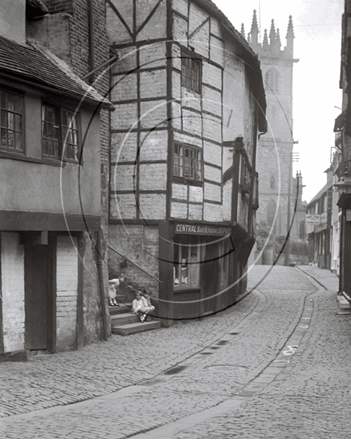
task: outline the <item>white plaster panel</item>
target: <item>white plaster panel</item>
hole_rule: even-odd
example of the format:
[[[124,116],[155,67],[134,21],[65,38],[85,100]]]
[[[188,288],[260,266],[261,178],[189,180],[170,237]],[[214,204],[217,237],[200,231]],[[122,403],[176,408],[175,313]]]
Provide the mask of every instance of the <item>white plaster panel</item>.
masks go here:
[[[179,184],[173,183],[172,186],[172,198],[177,199],[187,200],[188,196],[188,186],[186,185]]]
[[[206,182],[204,184],[204,198],[208,201],[212,201],[221,202],[221,186],[216,185]]]
[[[122,163],[128,161],[135,161],[137,157],[137,134],[133,132],[131,133],[111,133],[111,164]],[[111,177],[113,177],[114,173],[114,167],[112,164]]]
[[[187,217],[188,206],[187,203],[183,203],[177,202],[172,201],[171,206],[171,217],[174,218],[186,219]]]
[[[209,203],[205,203],[204,206],[204,220],[207,221],[215,222],[219,222],[223,221],[223,217],[222,210],[223,210],[222,205],[217,205]]]
[[[189,210],[188,219],[191,220],[202,220],[203,212],[203,205],[201,205],[189,204]]]
[[[191,202],[195,202],[199,203],[203,202],[203,188],[201,187],[193,186],[189,186],[189,201]]]
[[[2,283],[1,288],[2,294],[3,336],[4,349],[5,353],[23,350],[25,347],[25,335],[24,330],[25,324],[25,319],[24,300],[25,296],[24,273],[24,250],[23,245],[19,244],[19,233],[1,232],[1,269]]]
[[[222,166],[222,147],[219,145],[217,145],[207,141],[204,141],[204,161],[218,166]]]
[[[141,161],[152,160],[167,160],[168,156],[168,132],[164,130],[160,131],[154,130],[155,131],[145,133],[141,133],[141,143],[139,155]]]
[[[166,196],[163,194],[140,194],[140,217],[144,219],[164,220],[166,213]]]
[[[111,194],[110,210],[110,214],[112,219],[136,219],[136,205],[135,194]]]
[[[167,176],[167,164],[140,164],[140,182],[139,186],[141,190],[166,190]]]
[[[222,177],[221,170],[217,168],[207,165],[204,165],[204,175],[205,179],[211,180],[215,182],[221,183],[222,179]]]

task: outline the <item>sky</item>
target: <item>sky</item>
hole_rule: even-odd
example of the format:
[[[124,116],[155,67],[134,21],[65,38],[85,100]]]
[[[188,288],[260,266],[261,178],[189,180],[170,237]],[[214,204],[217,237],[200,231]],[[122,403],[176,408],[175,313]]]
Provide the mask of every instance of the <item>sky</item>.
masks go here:
[[[239,32],[243,22],[246,34],[250,31],[252,22],[253,10],[256,9],[261,33],[261,40],[265,29],[270,30],[271,20],[274,19],[276,29],[280,29],[282,45],[281,50],[286,44],[285,38],[288,25],[289,16],[292,15],[295,36],[294,43],[294,57],[300,60],[294,64],[293,83],[293,139],[299,143],[294,146],[294,150],[299,156],[299,161],[294,164],[294,174],[298,171],[302,171],[303,183],[303,199],[309,202],[326,183],[326,175],[325,170],[330,166],[330,150],[334,143],[335,135],[333,131],[335,118],[341,113],[342,95],[339,87],[340,69],[341,35],[341,18],[344,6],[344,0],[248,0],[242,2],[237,0],[213,0]]]

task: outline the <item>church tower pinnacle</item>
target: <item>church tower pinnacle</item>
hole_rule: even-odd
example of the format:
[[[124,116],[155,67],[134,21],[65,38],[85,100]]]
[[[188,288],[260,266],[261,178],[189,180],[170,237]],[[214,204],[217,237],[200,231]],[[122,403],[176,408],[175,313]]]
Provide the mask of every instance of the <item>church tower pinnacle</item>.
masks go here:
[[[250,34],[251,40],[251,44],[253,48],[254,51],[256,47],[257,47],[259,43],[258,40],[259,29],[258,26],[256,10],[253,11],[253,16]]]

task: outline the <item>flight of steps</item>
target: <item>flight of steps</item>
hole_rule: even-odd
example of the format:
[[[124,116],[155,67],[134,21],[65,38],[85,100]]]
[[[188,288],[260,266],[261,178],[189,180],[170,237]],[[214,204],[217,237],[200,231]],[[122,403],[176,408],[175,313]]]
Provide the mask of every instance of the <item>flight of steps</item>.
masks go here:
[[[343,292],[341,295],[340,292],[337,296],[337,300],[340,308],[341,309],[346,312],[346,311],[350,312],[351,307],[350,303],[351,299],[347,294]]]
[[[115,334],[125,336],[137,333],[156,329],[161,327],[161,323],[151,318],[151,321],[141,322],[137,315],[131,312],[131,303],[119,306],[109,307],[111,319],[112,334]]]

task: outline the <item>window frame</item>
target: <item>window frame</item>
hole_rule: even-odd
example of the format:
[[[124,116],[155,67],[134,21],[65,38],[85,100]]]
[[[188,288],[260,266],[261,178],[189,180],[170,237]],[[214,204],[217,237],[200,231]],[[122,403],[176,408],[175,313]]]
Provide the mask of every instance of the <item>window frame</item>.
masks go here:
[[[191,290],[200,288],[200,272],[201,250],[200,238],[198,236],[190,235],[179,236],[173,244],[173,289],[177,291]],[[181,272],[182,272],[186,274],[187,282],[182,282]],[[192,249],[196,249],[195,261],[191,261],[192,257]],[[188,282],[188,278],[195,275],[195,283]],[[183,249],[187,250],[187,257],[185,263],[183,262],[184,256]],[[178,279],[178,284],[174,283],[176,279]],[[193,266],[194,270],[190,270]]]
[[[19,157],[25,157],[26,152],[25,133],[25,99],[24,92],[9,87],[1,86],[0,89],[0,149],[1,153],[8,153],[16,155]],[[15,127],[14,127],[13,133],[21,133],[21,147],[20,149],[8,147],[7,145],[5,146],[2,145],[1,134],[1,130],[4,129],[9,130],[9,127],[2,127],[1,118],[1,114],[3,110],[9,113],[9,109],[3,109],[1,103],[1,94],[3,93],[21,98],[22,113],[15,112],[10,110],[11,113],[17,114],[21,114],[21,131],[15,130]],[[16,139],[15,142],[16,145]]]
[[[202,94],[202,57],[191,50],[181,47],[181,86],[186,88],[190,91],[194,92],[200,95]],[[194,66],[197,69],[193,69]]]
[[[81,164],[82,160],[81,130],[80,113],[66,106],[56,105],[46,101],[42,101],[41,122],[41,150],[43,159],[65,162],[77,163]],[[45,121],[43,117],[46,117],[45,109],[48,108],[53,109],[58,115],[58,138],[44,138],[44,124],[53,124],[49,121]],[[67,136],[64,130],[65,128],[75,133],[77,141],[77,149],[76,158],[71,157],[66,153],[68,152],[67,145]],[[58,154],[49,154],[44,151],[44,141],[50,142],[53,139],[57,139],[56,141],[58,145]],[[75,119],[75,129],[70,125],[64,124],[64,114],[69,115]],[[69,143],[70,148],[74,147],[75,143]]]
[[[203,150],[201,148],[191,145],[180,142],[175,141],[173,149],[173,179],[177,181],[186,182],[191,183],[192,185],[203,186],[204,176]],[[200,159],[197,157],[190,157],[191,165],[190,169],[192,175],[185,175],[184,174],[184,168],[190,168],[185,166],[185,158],[189,158],[189,156],[185,157],[184,154],[185,150],[191,153],[189,154],[201,155]],[[191,177],[196,175],[196,173],[200,173],[200,178]],[[198,167],[194,167],[193,164],[198,164]],[[178,168],[178,175],[176,172],[176,168]],[[183,154],[179,154],[181,150]],[[179,152],[177,155],[177,148]]]

